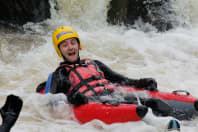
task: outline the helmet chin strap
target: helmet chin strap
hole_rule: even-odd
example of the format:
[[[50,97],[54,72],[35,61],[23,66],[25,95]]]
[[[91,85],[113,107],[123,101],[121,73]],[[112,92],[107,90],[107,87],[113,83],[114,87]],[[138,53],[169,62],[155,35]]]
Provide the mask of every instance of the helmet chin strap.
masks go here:
[[[67,61],[66,57],[61,53],[64,61]]]

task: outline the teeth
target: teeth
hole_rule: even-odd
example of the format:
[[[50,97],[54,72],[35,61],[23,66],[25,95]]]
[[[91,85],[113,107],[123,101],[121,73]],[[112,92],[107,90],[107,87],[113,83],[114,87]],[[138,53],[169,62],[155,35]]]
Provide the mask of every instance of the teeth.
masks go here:
[[[68,55],[74,55],[76,53],[68,53]]]

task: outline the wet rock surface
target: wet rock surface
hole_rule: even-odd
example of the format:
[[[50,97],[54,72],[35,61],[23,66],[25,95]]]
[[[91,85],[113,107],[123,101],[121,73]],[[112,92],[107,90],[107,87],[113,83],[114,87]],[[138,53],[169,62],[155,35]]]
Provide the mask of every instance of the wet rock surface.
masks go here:
[[[3,24],[7,24],[22,25],[28,22],[40,22],[48,18],[50,18],[50,5],[49,0],[11,0],[1,0],[0,3],[0,23]]]
[[[107,20],[109,23],[114,25],[117,24],[133,25],[136,21],[140,20],[144,23],[148,23],[152,25],[159,31],[165,31],[173,28],[174,21],[175,21],[173,16],[175,15],[174,11],[172,9],[170,0],[112,0],[110,3],[108,12],[107,17],[108,15]]]

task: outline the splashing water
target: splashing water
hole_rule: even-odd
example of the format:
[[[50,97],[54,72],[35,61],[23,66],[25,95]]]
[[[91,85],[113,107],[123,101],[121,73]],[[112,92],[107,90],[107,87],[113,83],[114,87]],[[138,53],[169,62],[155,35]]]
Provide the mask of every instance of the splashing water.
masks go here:
[[[66,101],[58,102],[55,110],[53,106],[47,105],[50,101],[57,98],[52,95],[41,95],[35,94],[35,89],[39,83],[45,81],[50,73],[55,70],[61,60],[56,54],[55,50],[53,49],[51,37],[53,30],[62,25],[69,25],[75,28],[79,35],[84,49],[79,54],[84,58],[99,59],[112,68],[122,74],[132,78],[152,77],[157,80],[159,89],[163,91],[172,91],[178,89],[187,90],[194,96],[198,95],[197,83],[198,73],[198,8],[198,0],[176,0],[174,5],[179,21],[186,24],[163,33],[157,33],[153,31],[146,33],[139,30],[131,29],[126,30],[125,26],[112,26],[106,23],[106,17],[107,7],[110,0],[57,0],[59,10],[55,11],[52,7],[52,18],[42,23],[29,23],[24,26],[25,31],[18,31],[0,27],[0,89],[1,99],[0,104],[3,105],[7,95],[12,93],[18,95],[24,99],[24,106],[20,116],[12,131],[19,132],[41,132],[45,131],[52,132],[56,131],[63,132],[71,131],[72,132],[96,132],[100,131],[107,132],[119,132],[123,131],[134,132],[163,132],[167,122],[171,119],[170,117],[164,118],[154,116],[150,110],[143,121],[123,123],[124,124],[116,123],[118,124],[106,125],[99,121],[94,121],[81,126],[75,119],[72,114],[71,108]],[[181,131],[196,132],[198,128],[197,119],[190,121],[181,121]]]

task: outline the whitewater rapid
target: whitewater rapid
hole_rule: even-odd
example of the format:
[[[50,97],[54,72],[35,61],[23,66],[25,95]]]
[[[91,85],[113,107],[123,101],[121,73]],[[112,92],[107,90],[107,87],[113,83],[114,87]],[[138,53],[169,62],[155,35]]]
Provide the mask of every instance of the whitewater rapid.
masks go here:
[[[150,110],[143,121],[131,122],[120,124],[106,125],[99,121],[94,121],[81,126],[74,118],[70,106],[62,101],[55,107],[47,105],[51,100],[56,100],[57,96],[47,95],[42,96],[34,92],[38,84],[46,80],[49,74],[55,70],[61,60],[57,55],[53,47],[51,35],[56,28],[63,25],[69,25],[76,29],[82,42],[83,49],[80,53],[82,58],[86,58],[97,59],[102,61],[116,71],[132,78],[137,78],[150,77],[155,78],[158,83],[159,90],[168,92],[180,89],[189,91],[194,96],[198,97],[198,36],[198,0],[176,0],[174,7],[177,12],[178,19],[182,24],[174,29],[163,33],[158,33],[153,30],[146,32],[136,29],[128,29],[124,26],[113,26],[106,23],[106,18],[107,6],[110,0],[57,0],[58,6],[60,10],[57,12],[52,8],[52,18],[40,23],[29,23],[23,26],[24,31],[18,31],[0,26],[0,106],[3,105],[8,94],[15,94],[21,97],[24,101],[24,106],[19,118],[12,131],[19,132],[42,132],[46,131],[51,132],[96,132],[100,131],[105,132],[119,132],[123,131],[134,132],[163,132],[167,123],[172,117],[163,118],[154,116]],[[181,121],[181,132],[196,132],[198,129],[198,118],[191,121]],[[51,2],[52,7],[55,5]]]

